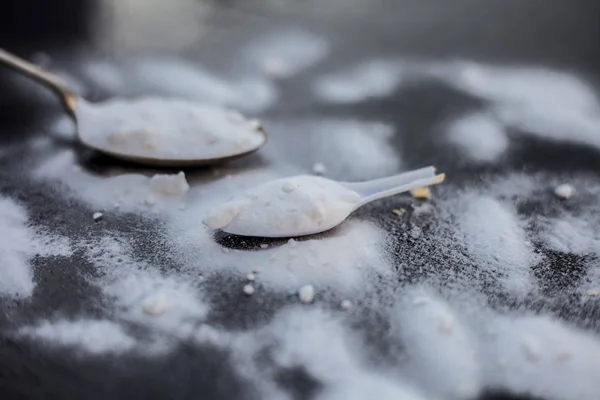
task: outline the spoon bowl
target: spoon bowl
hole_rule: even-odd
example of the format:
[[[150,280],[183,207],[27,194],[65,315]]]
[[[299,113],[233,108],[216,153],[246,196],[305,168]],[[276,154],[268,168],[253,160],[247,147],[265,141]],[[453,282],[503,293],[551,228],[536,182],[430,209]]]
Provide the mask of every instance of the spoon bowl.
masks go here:
[[[39,82],[56,94],[65,110],[76,124],[78,141],[87,147],[121,160],[150,166],[171,167],[193,167],[230,161],[251,154],[266,144],[268,136],[263,127],[257,122],[247,121],[239,114],[235,114],[236,121],[229,117],[226,110],[185,101],[155,98],[143,98],[117,102],[107,102],[96,104],[90,103],[79,96],[56,76],[0,48],[0,63]],[[213,127],[223,132],[236,132],[237,136],[248,134],[243,146],[234,143],[230,150],[215,155],[210,153],[212,143],[197,143],[190,140],[193,135],[180,135],[172,140],[185,140],[179,146],[183,153],[173,152],[168,153],[122,147],[98,141],[96,136],[85,135],[81,127],[88,129],[106,126],[109,131],[104,133],[106,137],[115,133],[112,129],[118,130],[120,126],[126,126],[130,119],[138,118],[132,127],[142,133],[150,132],[157,125],[167,126],[167,131],[175,131],[180,127],[175,123],[186,118],[180,118],[183,112],[191,120],[187,127],[191,134],[195,125],[205,124],[206,115],[216,118]],[[121,107],[117,115],[106,114],[98,116],[99,112],[112,106],[113,111],[115,104]],[[148,103],[154,103],[154,110],[148,110]],[[208,154],[194,155],[195,149]],[[212,138],[220,139],[211,132]],[[174,115],[165,115],[169,110]],[[90,115],[95,116],[89,122]]]
[[[241,236],[250,236],[270,238],[296,237],[320,233],[331,229],[340,224],[355,210],[372,201],[414,189],[441,183],[445,178],[444,174],[436,175],[434,167],[427,167],[389,177],[363,182],[338,182],[317,176],[302,175],[289,178],[276,179],[258,186],[216,208],[204,218],[203,223],[209,228]]]

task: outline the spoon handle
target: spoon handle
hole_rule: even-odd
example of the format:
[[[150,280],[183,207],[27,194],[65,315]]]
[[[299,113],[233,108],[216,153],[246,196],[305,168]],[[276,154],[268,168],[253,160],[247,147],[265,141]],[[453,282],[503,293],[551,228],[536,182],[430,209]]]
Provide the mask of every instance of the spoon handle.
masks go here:
[[[359,194],[362,198],[360,204],[362,205],[375,200],[411,190],[420,187],[441,183],[446,178],[444,174],[435,175],[435,167],[427,167],[420,169],[411,171],[392,176],[364,182],[352,183],[346,183],[345,185]]]
[[[0,63],[42,84],[54,92],[58,96],[66,110],[72,117],[75,117],[75,113],[77,98],[75,92],[63,83],[59,78],[52,74],[27,61],[20,58],[0,48]]]

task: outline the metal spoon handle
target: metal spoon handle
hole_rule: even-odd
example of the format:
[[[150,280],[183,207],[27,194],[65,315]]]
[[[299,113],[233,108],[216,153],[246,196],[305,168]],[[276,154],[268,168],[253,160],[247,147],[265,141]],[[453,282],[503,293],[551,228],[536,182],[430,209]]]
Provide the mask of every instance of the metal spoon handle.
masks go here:
[[[27,61],[20,58],[0,48],[0,63],[42,84],[54,92],[59,98],[68,113],[73,117],[75,117],[76,102],[78,97],[73,90],[63,83],[59,78],[52,74]]]

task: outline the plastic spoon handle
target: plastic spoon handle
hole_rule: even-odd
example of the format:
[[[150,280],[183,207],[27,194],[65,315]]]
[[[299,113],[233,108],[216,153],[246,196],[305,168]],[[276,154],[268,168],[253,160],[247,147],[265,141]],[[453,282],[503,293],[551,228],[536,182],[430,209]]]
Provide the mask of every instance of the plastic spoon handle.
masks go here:
[[[75,118],[75,110],[78,97],[73,90],[63,83],[59,78],[35,65],[12,54],[0,48],[0,64],[4,64],[17,72],[29,77],[42,84],[54,92],[58,96],[66,110],[71,116]]]
[[[434,175],[436,170],[432,167],[408,172],[390,177],[378,179],[370,181],[357,183],[344,183],[345,186],[355,191],[362,197],[358,207],[372,201],[404,192],[420,187],[428,186],[440,183],[445,179],[445,174]]]

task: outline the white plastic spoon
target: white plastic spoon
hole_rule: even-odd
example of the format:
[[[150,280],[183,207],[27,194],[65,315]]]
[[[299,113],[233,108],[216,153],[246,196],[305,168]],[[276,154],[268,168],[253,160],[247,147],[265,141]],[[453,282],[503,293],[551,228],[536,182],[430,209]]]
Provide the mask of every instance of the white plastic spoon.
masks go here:
[[[249,121],[239,114],[222,108],[179,99],[169,99],[157,97],[150,97],[131,99],[114,99],[100,103],[91,103],[80,97],[57,77],[26,61],[0,48],[0,63],[39,82],[53,91],[60,99],[65,109],[77,124],[77,136],[80,142],[86,146],[114,157],[141,164],[174,167],[195,166],[220,162],[240,157],[256,151],[267,142],[267,134],[257,121]]]
[[[335,181],[321,177],[304,175],[273,180],[260,185],[217,207],[204,218],[203,222],[207,227],[238,235],[276,238],[281,237],[294,237],[313,234],[328,230],[340,224],[356,209],[374,200],[408,191],[415,188],[441,183],[445,179],[445,174],[435,175],[435,167],[428,167],[388,177],[364,182],[351,183]]]

